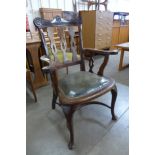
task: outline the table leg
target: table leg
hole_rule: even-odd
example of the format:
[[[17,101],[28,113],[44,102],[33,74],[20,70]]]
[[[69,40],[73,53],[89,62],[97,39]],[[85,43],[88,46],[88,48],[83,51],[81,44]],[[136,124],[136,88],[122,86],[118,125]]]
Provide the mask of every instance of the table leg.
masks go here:
[[[121,48],[120,50],[121,50],[120,58],[119,69],[120,70],[122,70],[123,66],[123,62],[124,54],[124,49]]]
[[[119,70],[120,71],[129,66],[129,64],[125,65],[123,65],[124,53],[124,49],[122,47],[120,50],[121,52],[120,57]]]

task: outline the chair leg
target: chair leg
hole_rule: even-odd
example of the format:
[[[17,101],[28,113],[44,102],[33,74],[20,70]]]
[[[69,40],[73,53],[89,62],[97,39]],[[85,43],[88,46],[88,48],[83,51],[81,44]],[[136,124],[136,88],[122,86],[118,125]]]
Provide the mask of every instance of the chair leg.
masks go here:
[[[27,71],[26,73],[26,77],[30,84],[33,95],[34,96],[35,102],[37,102],[37,98],[34,87],[32,81],[31,74],[30,76],[30,71]]]
[[[53,92],[52,107],[52,109],[55,109],[56,99],[57,101],[57,95]]]
[[[111,108],[112,120],[117,120],[114,110],[115,106],[115,104],[117,96],[117,89],[116,85],[112,88],[111,93],[112,95]]]
[[[69,142],[68,147],[71,151],[72,147],[73,149],[74,139],[73,124],[73,115],[74,111],[73,107],[69,106],[62,106],[64,114],[65,114],[67,126],[68,129],[70,134],[70,138]]]
[[[31,80],[31,86],[32,92],[34,96],[35,102],[37,102],[37,99],[35,91]]]

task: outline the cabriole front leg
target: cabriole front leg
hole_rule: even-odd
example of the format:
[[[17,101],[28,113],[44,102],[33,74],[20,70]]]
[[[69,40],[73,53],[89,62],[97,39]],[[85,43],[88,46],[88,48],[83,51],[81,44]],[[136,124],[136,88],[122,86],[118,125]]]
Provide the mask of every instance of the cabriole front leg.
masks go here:
[[[115,104],[117,96],[117,89],[116,85],[112,88],[111,93],[112,95],[111,108],[112,120],[117,120],[114,110],[115,106]]]
[[[74,108],[71,106],[62,106],[63,111],[65,115],[67,123],[66,121],[67,125],[67,127],[69,131],[70,135],[70,140],[69,141],[68,148],[71,149],[73,148],[74,141],[74,137],[73,124],[73,118]]]

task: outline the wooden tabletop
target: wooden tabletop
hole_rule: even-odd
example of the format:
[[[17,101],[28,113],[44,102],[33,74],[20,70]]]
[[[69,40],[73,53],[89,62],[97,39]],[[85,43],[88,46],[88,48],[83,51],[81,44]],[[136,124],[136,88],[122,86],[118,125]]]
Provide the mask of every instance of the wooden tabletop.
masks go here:
[[[26,44],[37,43],[37,42],[41,42],[41,40],[37,38],[36,40],[36,38],[34,39],[26,38]]]
[[[129,42],[124,42],[126,43],[116,44],[112,46],[119,49],[120,49],[121,55],[120,53],[120,57],[119,70],[121,71],[123,69],[130,66],[129,65],[129,64],[124,65],[123,62],[124,57],[124,53],[125,51],[129,51]]]
[[[123,48],[125,50],[129,50],[129,42],[126,42],[124,43],[113,45],[118,48]]]

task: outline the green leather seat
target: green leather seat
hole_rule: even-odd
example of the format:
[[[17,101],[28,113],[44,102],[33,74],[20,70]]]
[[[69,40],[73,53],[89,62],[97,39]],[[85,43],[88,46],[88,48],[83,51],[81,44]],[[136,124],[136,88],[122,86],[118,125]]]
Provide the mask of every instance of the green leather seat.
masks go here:
[[[99,91],[103,90],[108,84],[109,86],[110,80],[105,78],[106,77],[101,77],[95,74],[89,72],[79,71],[79,72],[68,74],[62,77],[64,78],[60,79],[59,80],[58,85],[59,83],[59,88],[62,94],[68,98],[73,98],[73,99],[86,96],[92,94],[97,92],[95,91]]]

